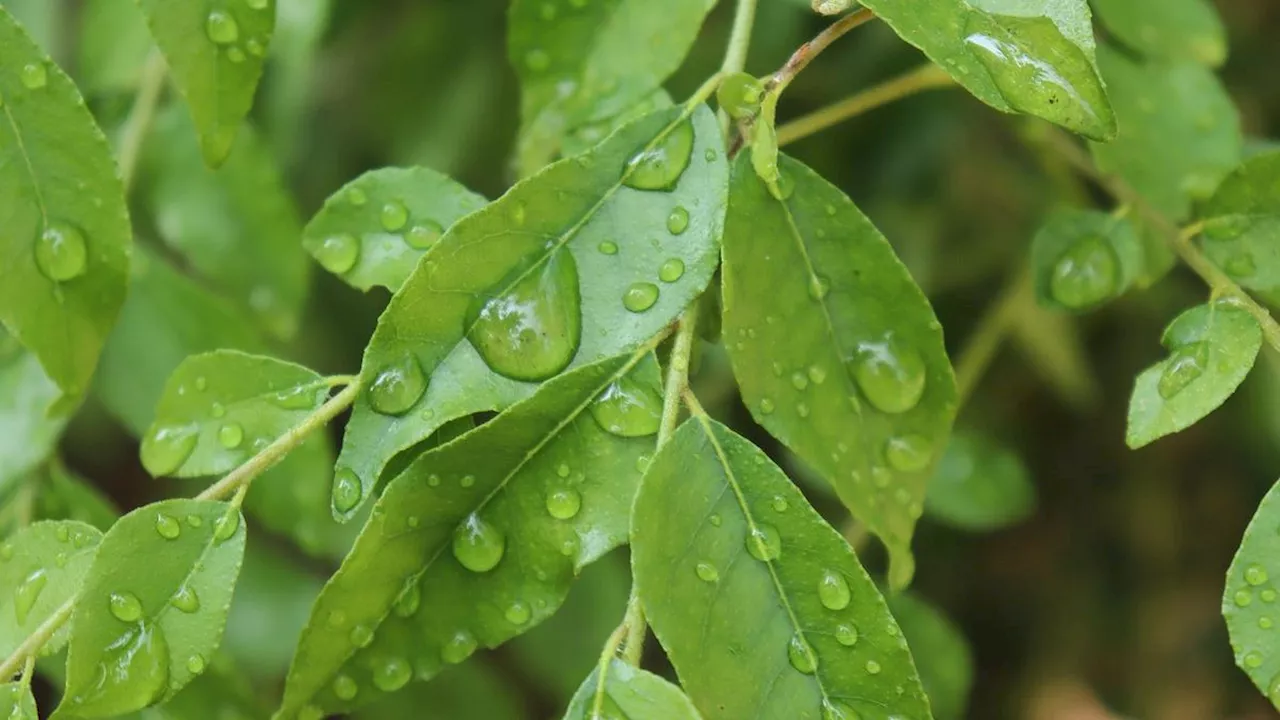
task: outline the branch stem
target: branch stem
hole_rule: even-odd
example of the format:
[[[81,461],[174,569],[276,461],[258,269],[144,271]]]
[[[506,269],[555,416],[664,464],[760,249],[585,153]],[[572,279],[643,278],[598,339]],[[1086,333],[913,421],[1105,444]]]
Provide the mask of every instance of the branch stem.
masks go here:
[[[777,130],[777,138],[779,146],[788,144],[895,101],[927,89],[949,87],[954,85],[954,80],[938,66],[928,63],[903,74],[779,126]]]
[[[809,63],[838,39],[852,30],[874,19],[874,13],[867,8],[861,8],[842,17],[830,25],[815,37],[798,48],[781,68],[770,79],[767,90],[779,95]]]
[[[1015,274],[984,314],[959,355],[955,364],[955,370],[959,405],[963,406],[974,390],[992,361],[1008,333],[1019,310],[1031,297],[1032,285],[1030,272],[1024,269]]]
[[[118,161],[121,177],[126,193],[132,185],[143,143],[152,123],[167,72],[166,63],[158,50],[152,49],[143,68],[138,91],[133,105],[122,129],[118,155]]]

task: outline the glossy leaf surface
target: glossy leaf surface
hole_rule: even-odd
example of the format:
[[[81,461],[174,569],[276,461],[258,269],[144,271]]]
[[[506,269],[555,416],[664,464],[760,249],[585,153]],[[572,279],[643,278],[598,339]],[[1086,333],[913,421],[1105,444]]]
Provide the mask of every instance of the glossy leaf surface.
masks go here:
[[[0,606],[0,655],[7,657],[37,628],[78,591],[91,564],[102,535],[95,527],[73,521],[40,521],[27,526],[0,543]],[[56,652],[66,644],[67,633],[64,627],[43,650],[45,654]]]
[[[58,388],[46,375],[38,359],[0,328],[0,495],[13,482],[36,466],[51,453],[66,422],[65,417],[51,417],[48,412],[60,395]]]
[[[1017,454],[988,437],[974,433],[958,432],[951,439],[928,489],[925,506],[927,516],[949,526],[963,530],[983,532],[1002,528],[1025,520],[1036,508],[1036,491],[1027,469]]]
[[[621,717],[637,720],[702,720],[698,711],[680,689],[658,676],[628,664],[616,658],[611,658],[607,664],[597,668],[588,676],[572,699],[564,715],[564,720],[592,720],[596,718]]]
[[[1265,292],[1280,289],[1280,152],[1269,152],[1252,157],[1229,175],[1200,210],[1199,216],[1204,222],[1203,247],[1206,254],[1243,286]]]
[[[37,707],[29,686],[25,686],[17,682],[0,684],[0,716],[8,720],[38,720]]]
[[[1121,42],[1148,57],[1160,60],[1175,60],[1190,59],[1214,67],[1221,65],[1227,57],[1227,41],[1225,28],[1213,4],[1207,0],[1093,0],[1092,4],[1102,25]]]
[[[425,257],[383,313],[363,359],[362,375],[369,389],[356,402],[337,465],[357,475],[365,499],[390,458],[425,438],[448,420],[478,411],[502,408],[530,394],[542,378],[631,349],[661,330],[705,288],[716,266],[725,205],[726,173],[719,130],[712,113],[703,106],[685,120],[677,107],[635,121],[587,154],[559,162],[453,226]]]
[[[926,719],[930,710],[905,641],[885,602],[845,540],[812,509],[801,493],[763,452],[727,428],[702,416],[686,422],[655,456],[646,473],[633,511],[632,558],[636,587],[650,623],[676,669],[684,689],[707,720],[751,717],[809,719],[897,716]]]
[[[1207,415],[1228,399],[1252,368],[1261,345],[1262,333],[1257,321],[1247,312],[1227,300],[1190,308],[1177,317],[1165,330],[1161,341],[1170,353],[1168,358],[1145,370],[1138,376],[1129,406],[1126,441],[1131,448],[1141,447],[1163,436],[1183,430]]]
[[[1136,229],[1124,218],[1094,211],[1063,209],[1051,214],[1033,240],[1031,258],[1037,300],[1043,307],[1070,312],[1082,312],[1094,309],[1126,291],[1136,280],[1143,268],[1143,250]]]
[[[1266,494],[1244,533],[1238,549],[1227,572],[1222,602],[1222,609],[1237,664],[1276,708],[1280,710],[1280,635],[1276,623],[1280,618],[1277,608],[1277,580],[1280,576],[1280,535],[1275,531],[1280,524],[1280,485],[1276,485]]]
[[[955,414],[956,390],[940,327],[929,304],[886,240],[846,195],[799,162],[783,156],[781,167],[785,200],[777,200],[743,157],[735,162],[724,244],[724,334],[743,399],[757,421],[820,472],[835,488],[849,509],[886,543],[893,557],[895,583],[904,584],[911,576],[910,538],[923,504],[926,482],[946,440]]]
[[[973,655],[963,634],[939,609],[912,593],[901,593],[887,598],[889,606],[907,641],[918,668],[922,684],[929,699],[933,715],[936,720],[960,720],[966,717],[967,704],[974,678]]]

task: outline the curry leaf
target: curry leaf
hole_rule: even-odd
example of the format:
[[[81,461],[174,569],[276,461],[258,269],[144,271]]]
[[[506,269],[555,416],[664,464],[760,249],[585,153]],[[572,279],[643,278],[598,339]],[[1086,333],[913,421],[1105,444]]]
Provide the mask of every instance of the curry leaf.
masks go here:
[[[0,684],[0,716],[10,720],[38,720],[37,708],[29,684],[13,682]]]
[[[906,644],[881,595],[844,539],[811,508],[801,493],[762,451],[720,424],[699,415],[683,425],[653,459],[645,475],[633,509],[632,554],[636,588],[652,628],[668,654],[688,695],[707,720],[767,717],[807,719],[899,716],[929,719],[929,707]]]
[[[1036,494],[1027,469],[1020,458],[1012,451],[984,435],[957,432],[951,439],[928,489],[925,506],[927,516],[952,527],[972,531],[990,531],[1016,523],[1028,517],[1035,510]]]
[[[1143,248],[1135,228],[1125,218],[1094,211],[1063,209],[1052,213],[1033,240],[1031,256],[1037,300],[1043,307],[1074,312],[1091,310],[1120,295],[1134,283],[1143,269]]]
[[[13,482],[31,470],[51,453],[66,422],[64,417],[51,417],[48,412],[59,396],[58,388],[46,375],[37,358],[20,346],[0,327],[0,494]]]
[[[599,718],[620,717],[635,720],[700,720],[701,716],[680,689],[658,676],[628,664],[616,658],[610,658],[607,663],[603,663],[588,676],[572,699],[563,720],[592,720]]]
[[[0,586],[6,590],[0,593],[0,655],[7,657],[38,627],[80,589],[103,534],[92,526],[73,521],[40,521],[23,528],[0,544]],[[43,653],[55,653],[66,643],[67,633],[65,628],[43,647]]]
[[[245,510],[265,527],[289,537],[307,554],[322,558],[340,560],[350,548],[359,528],[349,524],[340,524],[334,519],[330,510],[330,488],[332,483],[334,454],[333,444],[327,435],[315,433],[254,482],[252,491],[246,497]]]
[[[1280,484],[1276,484],[1264,497],[1248,526],[1227,572],[1222,607],[1236,663],[1276,707],[1280,710],[1280,647],[1275,630],[1277,591],[1276,579],[1280,577],[1280,536],[1275,532],[1280,523]]]
[[[1280,290],[1280,151],[1254,156],[1230,174],[1200,210],[1199,215],[1204,222],[1203,245],[1205,253],[1243,286],[1264,292]]]
[[[930,472],[946,441],[956,410],[955,380],[943,345],[941,329],[927,300],[882,235],[840,190],[794,159],[781,157],[780,201],[740,155],[735,164],[724,244],[724,335],[742,395],[754,418],[816,469],[835,487],[845,505],[886,543],[892,555],[894,584],[903,585],[911,578],[910,541]]]
[[[1148,57],[1161,60],[1191,59],[1210,66],[1219,66],[1225,61],[1227,54],[1226,31],[1212,3],[1205,0],[1093,0],[1093,5],[1103,25],[1122,42]]]

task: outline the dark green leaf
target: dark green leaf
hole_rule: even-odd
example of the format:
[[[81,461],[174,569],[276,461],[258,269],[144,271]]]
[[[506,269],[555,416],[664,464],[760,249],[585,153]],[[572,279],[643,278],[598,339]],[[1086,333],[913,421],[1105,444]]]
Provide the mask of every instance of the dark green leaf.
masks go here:
[[[197,130],[203,156],[209,166],[218,166],[227,159],[242,121],[250,110],[275,22],[276,0],[249,0],[212,5],[161,0],[138,0],[157,44],[168,62],[174,82],[186,100]]]
[[[48,378],[36,357],[22,348],[0,326],[0,494],[10,484],[34,468],[51,453],[66,422],[66,417],[49,416],[49,411],[60,394],[56,385]]]
[[[1177,317],[1165,330],[1161,342],[1170,352],[1170,357],[1145,370],[1138,376],[1129,406],[1126,441],[1131,448],[1141,447],[1163,436],[1183,430],[1207,415],[1228,399],[1252,368],[1261,345],[1262,335],[1257,321],[1246,311],[1227,299],[1189,309]]]
[[[1097,405],[1102,393],[1099,382],[1086,350],[1081,330],[1076,319],[1069,315],[1047,311],[1032,301],[1021,304],[1012,321],[1012,339],[1026,357],[1028,366],[1068,405],[1076,409],[1090,408]]]
[[[846,506],[886,543],[893,557],[894,584],[904,585],[911,575],[910,539],[921,510],[929,474],[946,441],[957,408],[955,383],[938,323],[927,300],[882,235],[840,190],[800,163],[783,155],[781,187],[786,200],[778,200],[741,156],[736,160],[724,244],[724,333],[742,395],[754,418],[814,467],[835,487]]]
[[[272,441],[300,423],[326,400],[332,384],[310,369],[270,357],[250,355],[238,351],[222,350],[186,358],[169,378],[155,412],[154,420],[143,439],[140,458],[152,476],[200,477],[225,473],[243,463]]]
[[[1143,247],[1134,226],[1125,218],[1094,211],[1063,209],[1052,213],[1033,240],[1031,258],[1037,300],[1044,307],[1072,312],[1083,312],[1094,309],[1126,291],[1135,281],[1143,268]]]
[[[928,719],[929,707],[905,642],[884,601],[848,544],[810,507],[804,497],[764,453],[728,429],[702,416],[686,422],[655,456],[643,480],[633,510],[632,549],[634,579],[648,619],[676,669],[685,690],[706,719],[785,718],[798,720],[897,716]]]
[[[922,684],[929,699],[933,715],[938,720],[960,720],[966,716],[966,709],[974,678],[973,657],[967,641],[958,628],[938,609],[911,593],[901,593],[888,598],[888,604],[907,641],[918,668]]]
[[[386,720],[390,718],[412,718],[416,720],[456,720],[472,717],[488,720],[535,720],[535,715],[510,679],[491,666],[475,661],[449,668],[432,683],[414,684],[397,693],[384,696],[376,703],[355,713],[358,720]]]
[[[0,684],[0,716],[8,720],[38,720],[37,707],[29,686],[16,682]]]
[[[0,217],[4,217],[0,239],[0,322],[39,358],[47,374],[65,394],[55,411],[69,410],[87,390],[103,344],[124,300],[132,236],[122,188],[106,141],[70,79],[44,55],[7,13],[0,7]]]
[[[8,657],[26,638],[78,591],[88,571],[102,535],[95,527],[73,521],[40,521],[23,528],[0,544],[0,587],[6,590],[0,593],[0,656]],[[41,651],[46,654],[56,652],[66,643],[67,633],[64,627]]]
[[[595,669],[582,684],[564,714],[564,720],[595,720],[599,718],[619,717],[634,720],[701,720],[698,711],[680,689],[658,676],[623,662],[612,657],[607,663]]]
[[[978,434],[959,432],[951,438],[934,477],[930,482],[925,507],[928,516],[942,523],[959,529],[979,532],[998,529],[1022,521],[1034,511],[1036,503],[1036,491],[1020,458],[1011,450],[998,444],[992,439]]]
[[[487,200],[447,177],[427,168],[386,168],[369,172],[352,181],[329,198],[304,231],[303,244],[322,267],[362,291],[379,284],[394,291],[400,287],[425,253],[460,218],[483,207]]]
[[[563,370],[624,352],[660,332],[706,287],[716,266],[727,189],[721,137],[713,114],[703,105],[686,118],[678,107],[650,115],[624,128],[591,152],[556,164],[511,189],[502,198],[455,224],[425,257],[384,312],[363,359],[362,376],[369,389],[356,402],[338,465],[359,477],[362,498],[368,498],[380,473],[393,456],[427,437],[446,421],[479,411],[502,408],[530,394],[540,382]]]
[[[1277,579],[1280,575],[1280,535],[1276,531],[1280,524],[1280,484],[1276,484],[1264,497],[1245,532],[1227,573],[1222,604],[1222,609],[1237,664],[1276,707],[1280,710],[1280,644],[1276,628]]]
[[[1190,59],[1215,67],[1223,64],[1227,55],[1226,31],[1212,3],[1205,0],[1093,0],[1093,5],[1103,25],[1119,40],[1147,57],[1164,60]]]
[[[1203,246],[1205,253],[1243,286],[1264,292],[1280,290],[1280,151],[1254,156],[1228,176],[1198,214],[1205,224]]]
[[[157,704],[170,698],[205,670],[219,643],[244,551],[245,534],[240,513],[227,503],[196,500],[169,500],[141,507],[125,516],[106,534],[77,600],[68,656],[66,694],[54,717],[110,717]]]
[[[633,104],[621,114],[602,120],[577,127],[569,132],[562,140],[561,154],[566,157],[587,151],[613,132],[639,118],[654,111],[671,107],[673,102],[669,94],[664,89],[658,89],[647,97]]]
[[[645,452],[651,445],[660,407],[656,364],[639,353],[587,366],[549,382],[542,391],[457,440],[423,455],[388,485],[353,550],[318,599],[292,666],[279,718],[287,718],[362,705],[403,687],[413,678],[426,680],[482,647],[494,647],[538,624],[560,606],[577,571],[623,541],[628,533],[628,514]],[[636,403],[618,425],[619,390]]]

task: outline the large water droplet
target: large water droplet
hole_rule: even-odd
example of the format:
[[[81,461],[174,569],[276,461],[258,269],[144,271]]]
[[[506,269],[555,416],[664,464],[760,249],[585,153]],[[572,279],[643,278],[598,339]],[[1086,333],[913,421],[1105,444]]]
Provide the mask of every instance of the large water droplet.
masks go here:
[[[818,664],[817,656],[814,650],[798,632],[789,641],[787,649],[788,658],[792,666],[798,671],[805,674],[812,674],[816,671]]]
[[[1074,243],[1058,258],[1051,269],[1050,292],[1056,301],[1071,309],[1084,309],[1097,304],[1113,296],[1117,292],[1120,276],[1120,262],[1113,248],[1100,236],[1087,236]]]
[[[14,589],[13,598],[16,621],[19,626],[25,624],[31,610],[48,582],[48,577],[45,569],[35,569]]]
[[[1208,343],[1201,341],[1186,344],[1176,349],[1168,359],[1157,383],[1157,390],[1161,397],[1167,400],[1172,398],[1201,376],[1208,365],[1210,353]]]
[[[550,491],[546,498],[546,507],[549,514],[553,517],[560,520],[569,520],[576,516],[581,507],[581,496],[577,491],[565,488]]]
[[[122,622],[131,623],[138,621],[142,617],[143,611],[140,600],[131,592],[112,592],[108,599],[109,609],[112,615]]]
[[[196,675],[203,673],[206,667],[206,663],[202,655],[196,654],[189,657],[186,662],[186,667],[189,672]]]
[[[213,538],[216,543],[221,543],[233,537],[239,529],[240,523],[240,512],[233,510],[227,514],[219,517],[215,524]]]
[[[360,249],[360,242],[355,236],[349,233],[342,233],[327,237],[315,248],[314,255],[319,263],[328,271],[335,274],[342,274],[352,269],[358,260]]]
[[[80,276],[86,271],[87,261],[87,244],[84,236],[79,229],[67,223],[59,221],[51,221],[37,239],[35,247],[35,257],[37,265],[42,273],[51,280],[58,282],[65,282]]]
[[[597,249],[602,254],[611,256],[617,254],[619,249],[615,241],[605,240],[599,243]]]
[[[102,706],[142,708],[153,704],[167,691],[169,681],[169,652],[165,636],[152,625],[136,623],[106,648],[98,668],[97,684],[89,690],[86,700]]]
[[[44,88],[47,83],[47,70],[42,62],[26,64],[20,71],[20,80],[25,87],[32,90]]]
[[[194,450],[197,440],[197,432],[193,426],[160,426],[155,428],[143,439],[140,455],[143,465],[151,475],[158,477],[168,475],[178,470]]]
[[[657,433],[661,421],[662,399],[654,390],[632,380],[628,377],[623,377],[610,384],[591,404],[590,411],[596,422],[609,433],[623,437],[645,437]]]
[[[411,678],[412,670],[408,662],[401,657],[391,657],[383,660],[373,671],[373,683],[379,689],[385,692],[393,692],[405,686]]]
[[[914,434],[892,437],[887,442],[885,448],[885,457],[890,466],[902,472],[913,472],[921,470],[928,466],[933,454],[931,442],[925,436]]]
[[[209,13],[206,19],[205,30],[209,40],[218,45],[229,45],[239,39],[239,27],[237,21],[227,12],[220,10],[214,10]]]
[[[512,624],[517,626],[521,626],[529,622],[531,618],[531,610],[528,604],[517,600],[508,606],[504,614],[505,619]]]
[[[626,309],[634,313],[644,312],[652,307],[656,302],[659,296],[659,290],[657,286],[648,282],[636,282],[627,288],[623,296],[623,304]]]
[[[689,164],[694,142],[694,131],[691,122],[685,121],[674,128],[655,144],[639,151],[628,161],[623,180],[624,184],[630,187],[643,190],[667,190],[674,186]]]
[[[912,409],[918,404],[924,392],[926,381],[926,368],[920,353],[891,338],[883,342],[862,344],[859,348],[859,357],[854,361],[853,374],[859,386],[872,404],[883,412],[892,413],[902,413]]]
[[[380,213],[380,221],[383,228],[389,232],[396,232],[405,226],[408,222],[409,212],[406,206],[401,202],[397,200],[391,200],[384,204]]]
[[[200,602],[197,592],[189,586],[184,584],[175,593],[171,599],[171,605],[182,612],[189,614],[196,612],[200,607]]]
[[[157,513],[155,520],[155,525],[157,533],[162,537],[170,540],[177,539],[181,533],[181,524],[176,518],[164,513]]]
[[[362,498],[363,494],[362,486],[358,476],[348,468],[341,468],[335,474],[332,489],[332,502],[335,509],[341,513],[346,513],[355,508]]]
[[[340,674],[333,680],[332,689],[335,696],[344,701],[351,701],[358,695],[358,686],[355,680],[349,676],[344,674]]]
[[[855,627],[847,624],[842,624],[837,626],[834,634],[837,640],[842,646],[850,647],[856,644],[859,636]]]
[[[433,246],[443,234],[444,230],[440,224],[430,220],[425,220],[414,225],[405,235],[405,240],[412,248],[420,250],[426,250]]]
[[[686,230],[689,224],[690,217],[687,209],[682,206],[676,206],[670,213],[667,220],[667,229],[673,235],[680,235]]]
[[[851,598],[850,588],[845,578],[839,573],[835,571],[826,571],[819,581],[818,593],[821,604],[831,610],[842,610],[849,605]]]
[[[505,536],[495,527],[473,513],[466,518],[455,530],[453,538],[452,547],[455,558],[467,569],[479,573],[486,572],[493,569],[500,561],[505,551]]]
[[[663,262],[659,269],[659,279],[665,283],[673,283],[679,280],[683,275],[685,271],[685,264],[680,258],[671,258]]]
[[[749,533],[746,539],[746,544],[749,554],[754,558],[761,561],[769,561],[779,558],[781,551],[781,541],[777,529],[770,525],[764,524],[759,524]]]
[[[568,366],[578,349],[581,333],[581,304],[576,263],[570,251],[562,250],[554,253],[538,266],[528,269],[498,294],[477,304],[469,321],[468,339],[488,365],[496,372],[516,380],[537,381],[553,376]]]
[[[238,447],[243,443],[244,437],[244,432],[243,427],[239,423],[231,422],[223,425],[219,428],[218,435],[219,444],[226,449],[234,449]]]
[[[699,562],[695,567],[695,573],[698,578],[709,583],[713,583],[719,581],[719,574],[717,569],[709,563],[705,562]]]
[[[441,657],[447,664],[458,664],[467,659],[477,649],[477,642],[474,636],[468,631],[459,629],[441,649]]]
[[[405,413],[415,405],[426,390],[427,380],[417,359],[414,355],[407,353],[398,360],[384,367],[374,379],[369,390],[369,403],[374,410],[385,415],[400,415]]]
[[[1260,565],[1255,563],[1250,565],[1244,572],[1244,578],[1249,585],[1257,586],[1266,583],[1268,579],[1268,572]]]

